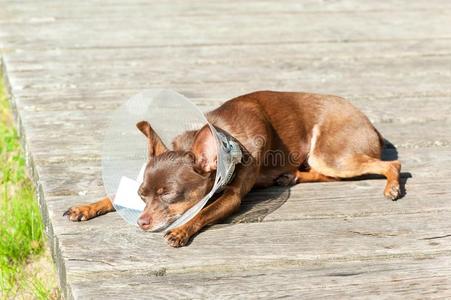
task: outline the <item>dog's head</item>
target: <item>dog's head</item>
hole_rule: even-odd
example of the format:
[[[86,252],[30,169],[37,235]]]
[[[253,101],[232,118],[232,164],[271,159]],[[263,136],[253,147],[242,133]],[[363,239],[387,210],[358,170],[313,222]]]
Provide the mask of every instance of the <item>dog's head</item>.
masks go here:
[[[138,194],[145,203],[145,208],[138,220],[138,225],[145,231],[158,231],[164,229],[190,208],[200,201],[211,189],[215,179],[217,156],[216,140],[207,124],[197,132],[180,136],[178,143],[190,143],[182,139],[192,138],[191,151],[169,151],[158,136],[153,130],[148,122],[142,121],[137,124],[137,128],[145,135],[148,141],[148,160],[144,175],[144,179],[139,189]]]

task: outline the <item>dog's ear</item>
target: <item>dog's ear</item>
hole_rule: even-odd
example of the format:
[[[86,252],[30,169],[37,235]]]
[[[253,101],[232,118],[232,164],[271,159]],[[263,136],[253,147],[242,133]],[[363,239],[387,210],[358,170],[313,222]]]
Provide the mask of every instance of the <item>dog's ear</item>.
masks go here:
[[[209,126],[210,125],[204,125],[197,133],[194,139],[192,150],[196,158],[196,164],[202,171],[207,173],[216,170],[217,166],[217,145],[216,138],[213,134]]]
[[[159,137],[154,131],[150,125],[147,121],[141,121],[136,124],[136,127],[147,137],[148,141],[148,156],[149,160],[152,157],[157,156],[168,150]]]

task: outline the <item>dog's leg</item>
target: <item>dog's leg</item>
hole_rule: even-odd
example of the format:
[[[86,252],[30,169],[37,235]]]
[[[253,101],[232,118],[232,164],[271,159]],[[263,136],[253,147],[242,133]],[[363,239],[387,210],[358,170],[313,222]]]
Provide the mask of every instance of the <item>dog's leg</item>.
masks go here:
[[[166,233],[165,238],[169,245],[176,247],[185,246],[189,241],[191,237],[201,230],[204,226],[214,224],[236,212],[239,208],[241,203],[241,199],[249,192],[255,183],[256,173],[256,166],[247,166],[246,168],[242,167],[237,173],[232,183],[228,185],[221,196],[215,201],[203,209],[187,223],[171,230]]]
[[[325,161],[317,158],[317,157],[309,162],[313,168],[319,171],[319,172],[328,176],[340,178],[350,178],[368,174],[376,174],[385,176],[388,179],[384,191],[384,195],[387,199],[394,200],[398,199],[401,195],[399,180],[401,165],[399,161],[385,161],[362,154],[360,155],[355,155],[345,160],[340,164],[335,166],[331,166],[324,162]]]
[[[275,180],[278,186],[291,186],[299,183],[312,182],[326,182],[335,181],[339,179],[327,176],[320,173],[313,169],[311,169],[307,171],[301,171],[297,170],[293,172],[289,173],[285,173],[281,175]]]
[[[75,206],[70,208],[65,212],[64,212],[63,216],[68,216],[68,219],[72,221],[85,221],[101,215],[105,214],[109,212],[115,211],[115,210],[109,197],[105,197],[100,200],[96,202],[88,204]]]
[[[214,224],[228,216],[239,209],[241,201],[241,198],[235,193],[231,192],[227,192],[211,204],[203,209],[194,217],[190,221],[183,225],[173,229],[166,233],[165,238],[169,245],[173,247],[178,247],[185,246],[189,241],[191,237],[201,230],[204,226]]]
[[[398,199],[401,195],[399,180],[401,165],[399,161],[384,161],[366,156],[362,156],[355,165],[355,169],[356,175],[352,176],[353,177],[362,175],[367,174],[376,174],[385,176],[387,178],[387,182],[384,191],[384,195],[387,199],[394,200]]]
[[[383,145],[380,134],[370,125],[368,120],[366,126],[364,121],[358,129],[346,124],[322,124],[321,130],[319,125],[315,125],[312,131],[311,147],[309,152],[308,165],[319,173],[329,177],[344,178],[351,178],[367,174],[376,174],[385,176],[387,180],[386,186],[384,190],[384,196],[389,199],[394,200],[398,199],[401,195],[399,180],[401,165],[399,161],[383,161],[379,159],[381,155]]]

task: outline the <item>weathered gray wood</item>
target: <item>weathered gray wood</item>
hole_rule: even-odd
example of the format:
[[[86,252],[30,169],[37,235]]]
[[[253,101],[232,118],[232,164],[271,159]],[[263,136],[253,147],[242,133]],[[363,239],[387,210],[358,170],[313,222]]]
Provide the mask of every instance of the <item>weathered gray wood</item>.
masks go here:
[[[202,83],[205,87],[221,85],[221,90],[229,90],[228,94],[222,95],[221,99],[226,99],[231,92],[238,93],[232,87],[249,78],[253,78],[248,90],[237,91],[241,93],[257,89],[277,89],[314,91],[320,89],[325,93],[333,93],[356,98],[361,94],[391,97],[412,96],[422,94],[440,96],[451,94],[451,88],[447,84],[451,79],[451,73],[448,67],[451,61],[451,55],[434,57],[400,57],[395,61],[391,58],[370,58],[358,60],[343,59],[339,60],[319,60],[306,59],[300,60],[290,57],[281,58],[276,62],[264,56],[261,61],[225,63],[205,63],[197,65],[173,62],[177,67],[185,71],[178,73],[164,72],[169,66],[163,66],[153,71],[147,71],[153,67],[152,62],[142,62],[143,69],[133,72],[126,66],[119,68],[111,67],[107,70],[98,68],[97,63],[92,67],[74,68],[66,67],[49,73],[44,70],[40,70],[11,72],[11,83],[21,94],[30,95],[31,89],[46,93],[54,93],[59,89],[78,89],[92,91],[127,89],[133,91],[145,88],[165,86],[169,83],[178,89],[194,92],[199,78],[205,78]],[[217,98],[221,95],[210,92],[207,96]],[[351,88],[345,84],[351,81],[355,83]],[[405,88],[400,91],[399,86]],[[429,67],[424,69],[424,64]],[[87,61],[86,65],[92,64]]]
[[[381,261],[332,262],[326,266],[319,263],[306,264],[301,266],[289,265],[282,271],[275,270],[226,272],[227,271],[199,272],[196,277],[189,274],[171,274],[166,271],[150,272],[143,270],[139,273],[123,272],[100,278],[101,285],[105,287],[105,296],[114,296],[120,295],[136,298],[159,298],[164,299],[183,298],[210,298],[220,291],[221,298],[275,298],[279,297],[290,298],[307,298],[311,299],[327,297],[352,298],[381,297],[402,299],[408,297],[419,298],[435,296],[440,297],[447,297],[451,295],[448,288],[450,283],[450,262],[448,258],[440,256],[436,258],[408,259],[389,259]],[[74,294],[81,298],[98,296],[98,286],[89,278],[78,278],[74,286]],[[116,275],[126,279],[130,284],[125,286],[117,281]],[[151,292],[148,288],[149,284],[153,287]],[[183,282],[183,289],[179,288]]]
[[[451,283],[451,183],[451,70],[451,2],[437,0],[341,1],[249,1],[233,3],[229,1],[98,1],[66,1],[62,3],[47,1],[14,2],[0,0],[0,47],[17,119],[27,152],[64,294],[68,298],[267,298],[351,298],[355,297],[412,298],[450,297]],[[147,234],[123,223],[116,213],[84,223],[70,223],[60,215],[69,206],[104,196],[100,166],[102,137],[111,111],[136,92],[151,87],[170,87],[186,95],[205,111],[232,97],[258,89],[310,91],[343,95],[366,113],[383,135],[397,147],[397,153],[389,148],[383,156],[387,159],[399,158],[403,164],[406,197],[394,203],[382,198],[383,179],[299,185],[287,190],[276,188],[252,192],[243,202],[241,213],[199,234],[188,248],[172,249],[166,246],[160,234]]]
[[[231,5],[227,2],[219,2],[213,3],[201,1],[191,1],[187,4],[184,0],[170,1],[175,4],[170,11],[168,10],[166,1],[152,1],[152,16],[159,16],[196,15],[211,16],[218,13],[231,14],[244,14],[248,15],[266,13],[269,11],[276,14],[291,14],[344,11],[344,12],[377,11],[387,10],[392,11],[407,11],[430,10],[434,11],[439,10],[450,9],[450,5],[447,1],[437,0],[430,1],[426,0],[418,0],[406,6],[404,1],[396,0],[392,0],[375,3],[363,1],[357,2],[353,0],[347,0],[335,1],[326,6],[320,2],[313,0],[306,0],[301,2],[294,0],[273,3],[270,1],[247,1],[238,5]],[[79,2],[72,3],[71,10],[61,10],[59,6],[52,1],[40,1],[38,5],[33,5],[24,6],[19,3],[10,3],[5,9],[6,12],[13,12],[19,10],[30,15],[43,14],[43,7],[46,12],[52,15],[56,14],[62,18],[72,18],[83,19],[87,18],[95,11],[100,10],[97,5],[103,1],[92,1],[91,3]],[[125,8],[143,17],[149,17],[149,11],[143,11],[143,3],[129,3],[125,4],[121,1],[108,1],[109,5],[101,7],[101,11],[108,17],[125,18],[123,11]],[[38,18],[33,21],[46,21]],[[8,0],[2,0],[0,3],[9,2]],[[20,19],[12,14],[11,18]]]
[[[429,39],[431,35],[440,38],[451,38],[451,29],[447,26],[451,11],[444,9],[437,14],[437,10],[401,11],[364,11],[350,16],[349,12],[317,12],[299,15],[273,14],[269,6],[266,14],[255,14],[250,17],[242,17],[224,12],[217,8],[215,17],[200,15],[162,16],[152,15],[151,11],[146,16],[133,16],[133,13],[118,19],[116,18],[101,17],[103,6],[93,6],[88,18],[83,20],[58,18],[45,12],[39,17],[44,22],[14,22],[13,27],[9,24],[3,24],[12,34],[20,34],[21,29],[28,26],[30,34],[27,46],[40,46],[39,34],[45,34],[47,46],[80,48],[93,47],[133,47],[145,45],[168,45],[172,46],[185,45],[219,44],[226,45],[247,42],[247,43],[273,43],[275,36],[279,42],[297,42],[304,41],[315,42],[386,39],[407,39],[412,37]],[[8,44],[13,45],[21,42],[13,35],[3,37]],[[237,35],[235,30],[240,28],[246,28]],[[94,33],[102,31],[102,39]],[[217,29],[221,30],[205,30],[205,28]],[[128,31],[133,28],[133,35]],[[397,30],[386,30],[393,27]],[[192,34],[200,31],[203,34]],[[263,27],[266,34],[262,34]]]
[[[157,271],[164,267],[170,273],[216,270],[238,271],[244,267],[249,270],[271,268],[286,264],[301,265],[305,261],[317,260],[334,261],[347,261],[373,259],[384,259],[392,257],[412,257],[419,258],[425,255],[449,254],[451,242],[448,229],[434,226],[436,221],[449,226],[449,210],[445,212],[390,216],[310,219],[290,221],[281,221],[215,226],[199,235],[189,247],[181,249],[168,249],[160,233],[145,233],[136,228],[125,226],[120,222],[112,222],[107,226],[101,226],[103,221],[99,219],[90,223],[79,225],[57,222],[58,228],[55,233],[64,237],[60,242],[61,251],[66,257],[66,268],[70,269],[73,276],[81,276],[93,272],[138,270]],[[93,248],[97,243],[101,243],[101,251],[93,253]],[[49,201],[48,205],[57,204]],[[88,262],[81,264],[79,260]]]

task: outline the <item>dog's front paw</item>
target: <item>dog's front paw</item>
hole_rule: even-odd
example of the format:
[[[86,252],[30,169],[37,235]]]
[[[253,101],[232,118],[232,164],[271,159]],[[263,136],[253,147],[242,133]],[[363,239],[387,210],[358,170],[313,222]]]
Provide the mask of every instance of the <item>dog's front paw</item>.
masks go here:
[[[189,241],[191,236],[187,230],[182,227],[172,229],[165,234],[165,238],[168,244],[173,247],[182,247],[187,245]]]
[[[67,216],[70,221],[85,221],[90,219],[96,216],[95,212],[92,209],[91,205],[81,205],[79,206],[75,206],[70,208],[63,213],[63,216]]]

